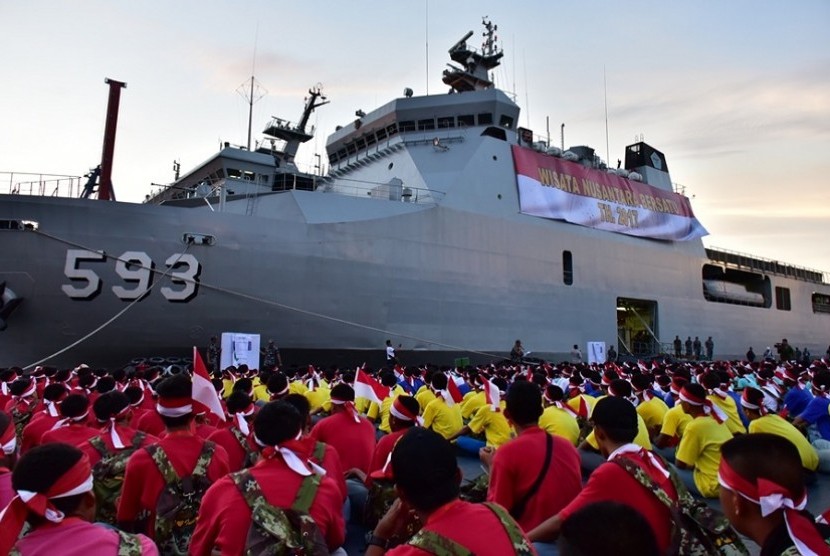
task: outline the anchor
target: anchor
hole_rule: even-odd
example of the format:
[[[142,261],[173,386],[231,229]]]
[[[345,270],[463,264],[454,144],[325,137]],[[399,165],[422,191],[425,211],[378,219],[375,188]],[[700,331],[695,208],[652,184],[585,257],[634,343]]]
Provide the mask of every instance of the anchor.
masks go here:
[[[12,312],[22,303],[23,299],[13,292],[7,285],[5,281],[0,282],[0,331],[6,330],[8,319]]]

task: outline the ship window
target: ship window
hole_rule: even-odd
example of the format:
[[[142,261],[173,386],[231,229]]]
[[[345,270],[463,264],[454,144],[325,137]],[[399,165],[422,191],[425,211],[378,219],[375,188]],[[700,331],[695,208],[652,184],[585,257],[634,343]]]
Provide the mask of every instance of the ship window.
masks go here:
[[[563,281],[565,285],[573,285],[573,261],[572,252],[565,250],[567,251],[563,251],[562,257],[563,263]]]
[[[505,131],[499,128],[490,126],[484,129],[481,134],[483,136],[488,136],[505,141],[507,140]]]
[[[440,117],[437,121],[437,126],[439,129],[454,128],[455,126],[455,121],[454,117]]]
[[[250,171],[244,171],[243,174],[243,179],[246,181],[251,181],[251,182],[255,181],[255,173]]]
[[[343,148],[338,151],[336,156],[337,160],[345,159],[347,156],[347,152],[346,148]]]
[[[812,304],[814,313],[825,313],[830,314],[830,295],[824,294],[814,293],[812,296]]]
[[[416,131],[416,125],[414,121],[402,121],[404,122],[399,122],[399,130],[402,132]]]
[[[361,150],[366,147],[366,142],[364,138],[362,137],[358,138],[356,142],[357,150]]]
[[[397,124],[394,123],[387,126],[387,132],[390,137],[398,133],[398,128]]]
[[[478,125],[489,125],[493,123],[493,115],[490,113],[481,113],[479,114],[478,115]]]
[[[378,142],[379,141],[381,141],[387,137],[387,128],[382,128],[378,130],[376,134]]]
[[[776,308],[779,310],[790,311],[791,309],[790,289],[782,287],[775,287]]]
[[[435,119],[424,119],[418,121],[418,130],[420,131],[427,130],[431,130],[435,129]]]
[[[459,115],[458,118],[458,127],[462,127],[466,126],[469,127],[475,125],[475,117],[472,115]]]
[[[238,179],[241,177],[241,171],[237,169],[229,168],[227,170],[227,174],[229,178],[233,178]]]
[[[350,155],[352,155],[356,153],[356,150],[354,142],[346,147],[347,149],[347,153]]]
[[[373,145],[377,142],[377,138],[373,133],[372,135],[368,135],[366,138],[366,145],[369,146]]]
[[[513,118],[507,115],[501,115],[499,121],[499,126],[507,129],[511,129],[513,125]]]

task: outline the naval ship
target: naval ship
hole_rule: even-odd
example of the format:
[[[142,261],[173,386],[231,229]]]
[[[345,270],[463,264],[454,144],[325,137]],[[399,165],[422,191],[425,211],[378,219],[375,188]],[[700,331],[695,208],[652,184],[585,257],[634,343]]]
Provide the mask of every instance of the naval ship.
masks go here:
[[[621,354],[643,357],[671,350],[673,337],[713,337],[715,358],[735,358],[787,338],[791,344],[822,354],[830,336],[830,285],[824,273],[734,252],[705,248],[700,238],[707,232],[695,217],[688,198],[672,184],[666,155],[642,140],[627,147],[619,167],[611,168],[589,146],[553,146],[519,125],[520,106],[490,78],[503,56],[489,21],[485,21],[481,49],[469,46],[472,30],[448,50],[452,61],[442,75],[449,92],[416,97],[408,88],[402,96],[337,127],[326,142],[329,172],[302,173],[294,162],[299,148],[313,136],[307,121],[314,110],[329,102],[318,87],[310,90],[299,122],[273,118],[256,149],[225,144],[213,157],[139,203],[113,202],[108,180],[111,166],[93,174],[85,188],[74,180],[71,195],[40,177],[35,184],[12,178],[0,200],[0,366],[69,365],[119,357],[183,355],[223,332],[246,332],[277,341],[285,362],[379,358],[388,338],[405,363],[465,357],[477,360],[506,354],[517,337],[540,358],[565,358],[573,345],[603,342]],[[105,140],[104,167],[112,153]]]

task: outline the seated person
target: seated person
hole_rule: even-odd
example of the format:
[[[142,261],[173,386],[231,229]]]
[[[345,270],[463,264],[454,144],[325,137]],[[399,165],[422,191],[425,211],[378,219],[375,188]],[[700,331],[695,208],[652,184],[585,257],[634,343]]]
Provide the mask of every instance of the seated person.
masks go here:
[[[652,530],[643,516],[626,505],[610,502],[598,502],[586,506],[573,514],[562,524],[558,552],[560,556],[592,556],[600,554],[612,554],[616,556],[658,556],[666,553],[659,550]],[[597,534],[597,524],[602,524],[602,534]]]
[[[807,495],[802,476],[802,464],[798,451],[792,443],[779,436],[766,433],[754,433],[737,437],[723,444],[718,477],[720,487],[720,499],[724,513],[736,530],[750,538],[760,546],[762,555],[804,554],[821,555],[829,554],[830,527],[814,523],[812,516],[804,510],[807,503]]]

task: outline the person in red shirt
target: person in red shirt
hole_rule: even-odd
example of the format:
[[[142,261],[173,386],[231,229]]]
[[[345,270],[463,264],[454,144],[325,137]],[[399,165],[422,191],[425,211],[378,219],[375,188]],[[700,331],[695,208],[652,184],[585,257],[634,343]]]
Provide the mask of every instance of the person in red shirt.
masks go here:
[[[16,457],[17,440],[12,419],[7,413],[0,411],[0,508],[5,508],[8,503],[14,498],[15,494],[12,488],[12,471]]]
[[[190,548],[190,554],[207,554],[240,555],[245,552],[247,536],[252,526],[252,514],[250,506],[241,493],[236,481],[255,481],[265,500],[272,507],[290,509],[304,480],[324,471],[309,462],[308,445],[301,440],[303,421],[299,412],[289,403],[279,401],[266,404],[254,418],[254,439],[261,448],[261,458],[253,468],[226,476],[210,487],[203,498]],[[308,512],[316,523],[329,550],[336,550],[345,540],[345,527],[342,515],[342,498],[335,481],[326,475],[322,475]]]
[[[43,410],[36,413],[28,424],[23,429],[21,443],[21,454],[41,443],[42,435],[46,432],[50,431],[60,419],[60,414],[58,409],[58,405],[68,394],[68,389],[62,384],[50,384],[44,390]]]
[[[506,398],[505,415],[519,435],[496,450],[484,448],[481,453],[482,460],[490,469],[490,480],[487,499],[508,509],[524,531],[529,531],[549,517],[558,513],[577,496],[582,487],[580,457],[575,447],[566,439],[557,435],[549,435],[537,425],[543,411],[541,390],[536,384],[526,381],[517,381],[509,388]]]
[[[193,433],[193,404],[191,379],[183,374],[177,374],[163,380],[157,387],[158,400],[157,411],[166,428],[166,435],[156,444],[133,453],[126,466],[123,488],[117,511],[117,520],[122,531],[145,532],[160,543],[166,540],[155,538],[156,510],[160,495],[165,487],[165,480],[149,449],[160,449],[179,477],[191,476],[204,449],[211,454],[206,473],[207,480],[214,483],[229,472],[228,454],[222,447],[206,441]],[[139,521],[141,515],[147,515],[146,524]]]
[[[63,556],[115,556],[126,553],[144,556],[158,556],[158,550],[150,539],[142,535],[127,535],[119,531],[93,523],[96,502],[90,464],[83,452],[67,444],[53,443],[36,447],[22,457],[12,476],[13,487],[18,494],[0,516],[0,554],[9,554],[13,547],[16,553],[27,556],[46,556],[59,553]],[[18,539],[20,533],[27,521],[30,527],[26,535]]]
[[[392,432],[384,436],[379,440],[373,453],[368,475],[365,480],[368,485],[375,474],[386,477],[392,477],[391,468],[389,464],[393,448],[404,434],[418,423],[420,408],[418,402],[414,397],[401,394],[395,397],[389,411],[389,424]]]
[[[41,444],[46,444],[52,442],[62,442],[79,448],[92,438],[98,435],[100,431],[88,425],[90,414],[90,401],[84,394],[71,394],[59,403],[59,407],[62,419],[55,423],[52,429],[44,433],[41,437]]]
[[[93,411],[103,431],[78,447],[88,456],[93,467],[104,457],[103,451],[108,456],[118,453],[132,454],[137,448],[145,447],[158,442],[159,438],[139,431],[129,426],[132,409],[126,394],[116,391],[111,391],[100,396],[93,405]]]
[[[399,498],[377,525],[369,541],[365,556],[377,556],[385,553],[395,556],[421,556],[435,553],[430,537],[438,543],[456,545],[473,554],[514,555],[529,556],[535,554],[529,541],[519,526],[504,509],[496,504],[474,504],[458,499],[461,474],[457,463],[455,447],[438,433],[419,427],[413,427],[403,435],[392,451],[391,465]],[[408,521],[407,517],[413,510],[422,521],[424,527],[405,544],[387,550],[388,539],[400,534]]]
[[[256,460],[256,450],[251,441],[250,424],[254,419],[256,407],[248,394],[241,392],[233,392],[227,400],[227,410],[229,418],[229,427],[217,429],[206,438],[223,447],[229,455],[230,472],[234,472],[252,466]]]
[[[7,369],[0,369],[0,411],[6,410],[7,403],[12,399],[12,397],[10,390],[11,385],[18,377],[19,368],[14,367]]]
[[[531,540],[544,543],[553,541],[558,534],[563,521],[580,509],[594,502],[607,501],[625,504],[642,514],[650,524],[662,553],[667,553],[670,546],[672,533],[672,517],[669,508],[661,502],[653,492],[641,484],[618,460],[624,459],[640,468],[673,500],[678,500],[678,493],[671,480],[669,469],[661,458],[633,443],[638,431],[637,411],[627,399],[609,396],[598,401],[593,411],[591,419],[600,451],[607,461],[601,465],[591,474],[585,487],[574,500],[561,511],[528,533]],[[540,554],[547,553],[543,546],[538,545]]]
[[[155,412],[154,408],[148,408],[144,406],[145,399],[149,397],[141,386],[137,385],[130,385],[124,390],[124,394],[128,397],[131,407],[131,414],[130,427],[137,429],[138,420],[145,414],[149,412]]]
[[[376,442],[375,429],[371,422],[358,414],[354,406],[354,389],[346,383],[339,383],[331,389],[332,414],[318,422],[311,431],[310,438],[333,446],[338,454],[347,479],[346,482],[353,515],[362,515],[368,493],[365,485],[360,478],[361,474],[351,471],[355,469],[364,474],[368,473]]]
[[[37,409],[38,401],[36,393],[36,383],[30,378],[18,378],[11,383],[8,388],[8,394],[10,397],[4,409],[6,413],[12,416],[15,426],[16,432],[18,436],[22,436],[22,430],[25,426],[31,420]]]
[[[309,433],[311,429],[310,402],[303,394],[289,394],[280,399],[295,407],[299,412],[304,423],[302,441],[306,444],[306,448],[311,455],[310,460],[325,469],[328,476],[335,480],[341,492],[343,503],[347,498],[348,492],[342,465],[336,449],[330,445],[310,438]]]

